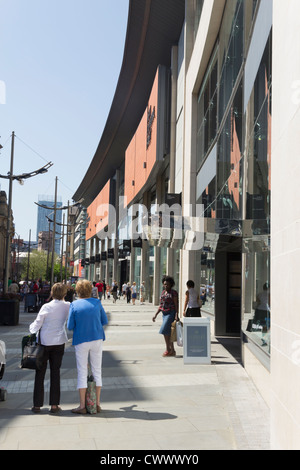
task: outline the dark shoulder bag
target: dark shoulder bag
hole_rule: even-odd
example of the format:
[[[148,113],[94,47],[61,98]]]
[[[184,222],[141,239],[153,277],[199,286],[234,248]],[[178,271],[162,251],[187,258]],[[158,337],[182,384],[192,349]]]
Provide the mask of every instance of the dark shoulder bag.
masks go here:
[[[22,343],[22,353],[21,368],[35,370],[39,370],[42,364],[44,352],[44,346],[39,343],[35,334],[29,335],[23,338]],[[39,339],[40,337],[40,330],[39,332]]]

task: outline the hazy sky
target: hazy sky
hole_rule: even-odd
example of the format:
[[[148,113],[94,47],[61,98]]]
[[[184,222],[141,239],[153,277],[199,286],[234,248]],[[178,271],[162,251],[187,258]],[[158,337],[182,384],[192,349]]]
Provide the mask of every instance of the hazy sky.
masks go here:
[[[115,91],[122,63],[128,16],[128,0],[0,0],[0,143],[4,147],[0,152],[0,175],[7,175],[10,169],[11,135],[15,131],[14,174],[37,170],[51,160],[54,164],[47,173],[25,180],[24,185],[14,182],[12,204],[16,234],[28,241],[30,228],[32,239],[36,237],[37,205],[39,195],[54,195],[55,177],[58,176],[58,193],[64,205],[72,201],[72,197],[86,172],[100,140],[108,115]],[[0,177],[0,189],[8,192],[8,181]]]

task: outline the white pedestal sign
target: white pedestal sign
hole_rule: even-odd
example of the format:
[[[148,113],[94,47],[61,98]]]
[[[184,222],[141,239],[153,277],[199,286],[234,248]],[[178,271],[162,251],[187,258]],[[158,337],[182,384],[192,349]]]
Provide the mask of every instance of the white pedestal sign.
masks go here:
[[[210,321],[208,318],[196,317],[183,317],[183,352],[184,364],[211,364],[211,349],[210,326]]]

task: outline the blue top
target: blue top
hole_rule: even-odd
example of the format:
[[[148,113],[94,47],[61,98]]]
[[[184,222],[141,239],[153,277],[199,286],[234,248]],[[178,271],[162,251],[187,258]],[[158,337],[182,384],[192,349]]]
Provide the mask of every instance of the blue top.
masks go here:
[[[103,326],[109,323],[103,307],[99,299],[94,298],[78,299],[70,304],[69,316],[67,326],[68,330],[73,330],[73,340],[72,344],[75,345],[82,343],[101,339],[105,340],[105,336]]]

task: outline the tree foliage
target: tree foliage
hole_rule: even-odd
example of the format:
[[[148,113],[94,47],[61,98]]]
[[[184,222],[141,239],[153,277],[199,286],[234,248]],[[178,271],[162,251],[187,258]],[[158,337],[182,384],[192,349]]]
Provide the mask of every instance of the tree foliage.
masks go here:
[[[22,279],[27,279],[27,271],[28,273],[28,279],[31,280],[41,279],[43,280],[47,279],[50,280],[51,272],[51,267],[52,257],[50,253],[49,258],[47,252],[43,251],[34,250],[30,253],[29,260],[29,268],[28,265],[28,258],[23,258],[21,265],[21,275]],[[61,265],[59,256],[56,254],[54,254],[54,277],[57,281],[61,281]],[[65,277],[65,268],[66,267],[62,266],[62,279],[66,278]],[[47,270],[47,257],[48,259],[48,273]]]

